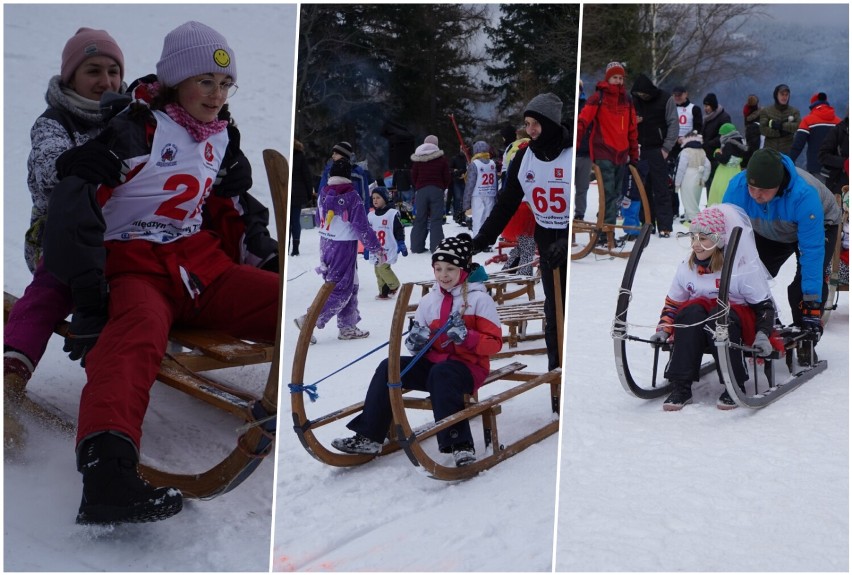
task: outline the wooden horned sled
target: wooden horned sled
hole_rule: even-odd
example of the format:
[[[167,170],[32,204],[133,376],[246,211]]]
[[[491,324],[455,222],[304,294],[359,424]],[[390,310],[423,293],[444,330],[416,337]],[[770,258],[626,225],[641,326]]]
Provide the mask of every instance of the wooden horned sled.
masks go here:
[[[738,227],[732,231],[726,247],[717,303],[718,314],[713,346],[704,351],[715,358],[701,365],[700,373],[702,377],[715,371],[737,406],[760,409],[781,398],[827,368],[826,360],[815,361],[813,335],[796,327],[782,327],[778,334],[784,345],[784,352],[774,351],[770,356],[757,358],[752,347],[738,345],[728,339],[729,311],[728,299],[730,282],[742,229]],[[632,298],[632,288],[641,256],[649,241],[652,226],[645,224],[626,266],[619,293],[612,330],[616,369],[623,388],[631,395],[641,399],[652,399],[668,395],[673,389],[671,382],[657,382],[661,363],[664,367],[667,360],[661,360],[660,355],[672,352],[671,344],[654,345],[649,339],[629,334],[628,312]],[[742,389],[736,382],[729,352],[737,346],[752,365],[751,376]],[[793,359],[799,349],[805,350],[811,359],[809,366],[794,366]],[[776,375],[775,364],[784,358],[789,375],[782,380]],[[764,374],[760,378],[758,367],[762,364]],[[647,361],[636,361],[637,356]],[[629,361],[628,356],[633,357],[634,361]]]
[[[208,470],[198,473],[186,473],[158,469],[142,464],[138,465],[141,475],[153,485],[175,487],[187,498],[208,499],[227,493],[244,481],[274,449],[277,423],[281,322],[279,318],[275,346],[234,339],[226,334],[201,330],[173,329],[169,336],[171,350],[163,360],[157,377],[158,381],[232,414],[243,421],[235,447],[227,456]],[[263,155],[273,203],[279,247],[279,275],[283,288],[286,247],[286,231],[289,172],[287,160],[276,150],[264,150]],[[269,372],[261,395],[219,382],[207,375],[200,373],[261,363],[269,364]],[[76,424],[63,419],[48,408],[25,396],[23,408],[35,417],[42,417],[66,429],[74,429]],[[4,293],[4,319],[17,299]],[[68,331],[68,322],[60,322],[54,331],[63,336]],[[283,309],[283,289],[279,296],[279,309]]]
[[[605,192],[600,169],[597,164],[592,164],[599,195],[597,216],[596,221],[574,220],[571,224],[571,234],[572,246],[571,259],[576,260],[584,258],[592,253],[600,255],[626,258],[630,256],[630,251],[617,248],[615,234],[616,230],[638,230],[642,228],[635,226],[626,226],[622,224],[604,224],[605,208]],[[632,176],[640,195],[645,222],[651,222],[650,207],[642,179],[637,169],[632,165],[628,165]],[[607,243],[605,247],[596,245],[600,237],[606,237]],[[588,238],[588,242],[584,244],[577,238]]]
[[[514,362],[491,372],[477,394],[466,398],[464,409],[439,421],[431,421],[419,426],[413,426],[409,418],[418,411],[425,410],[431,415],[431,405],[428,397],[413,397],[399,385],[388,384],[393,418],[388,438],[378,456],[383,456],[402,450],[416,467],[422,468],[431,477],[443,480],[458,480],[472,477],[555,433],[559,427],[559,405],[561,393],[561,368],[542,373],[526,372],[524,363]],[[335,285],[329,281],[323,285],[309,309],[301,328],[295,352],[290,383],[293,427],[303,446],[314,458],[329,465],[341,467],[357,466],[374,459],[378,455],[347,454],[328,447],[321,441],[329,434],[317,433],[324,427],[362,412],[364,404],[360,402],[317,417],[309,417],[306,409],[304,375],[311,336],[321,309]],[[545,423],[537,429],[509,444],[502,443],[497,424],[497,416],[512,407],[511,400],[542,386],[549,386]],[[438,451],[426,441],[443,430],[463,420],[480,420],[483,434],[482,443],[477,442],[477,462],[462,467],[446,466],[439,461],[447,455],[432,456]],[[405,283],[399,290],[391,325],[388,349],[388,382],[400,382],[400,353],[414,283]],[[510,382],[508,389],[487,396],[487,391],[496,387],[494,382]],[[562,325],[562,311],[557,304],[558,325]]]

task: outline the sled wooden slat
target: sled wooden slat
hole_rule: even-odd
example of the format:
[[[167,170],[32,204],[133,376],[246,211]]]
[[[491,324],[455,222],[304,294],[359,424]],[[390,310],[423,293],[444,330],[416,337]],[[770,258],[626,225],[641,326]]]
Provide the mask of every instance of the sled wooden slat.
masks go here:
[[[248,342],[233,337],[225,333],[178,328],[170,331],[169,340],[188,348],[196,350],[204,355],[229,365],[246,365],[271,361],[274,350],[274,346]]]
[[[528,302],[502,305],[497,307],[498,315],[502,324],[508,326],[509,334],[503,338],[510,348],[516,348],[520,342],[544,338],[543,330],[537,333],[527,333],[528,322],[538,320],[545,321],[544,300],[536,300]]]
[[[488,278],[484,283],[485,288],[489,292],[496,303],[502,304],[509,300],[517,298],[525,295],[531,301],[535,299],[535,285],[538,279],[533,276],[528,276],[499,272],[494,274],[490,274]],[[414,283],[421,288],[421,297],[425,296],[432,288],[434,284],[434,280],[423,280]],[[513,286],[518,286],[513,290],[509,290]]]
[[[171,387],[242,418],[250,408],[251,404],[260,398],[246,392],[215,382],[196,373],[177,362],[173,358],[166,357],[161,364],[157,380]]]
[[[170,341],[185,347],[195,341],[209,347],[194,348],[190,353],[177,353],[164,358],[157,377],[158,381],[212,405],[243,418],[248,404],[259,399],[259,397],[239,389],[206,378],[194,372],[236,367],[259,362],[257,348],[264,349],[264,355],[272,355],[273,349],[267,350],[265,346],[243,342],[249,353],[247,358],[232,354],[237,360],[229,362],[210,356],[219,353],[208,354],[211,348],[215,349],[218,343],[214,335],[205,335],[199,330],[177,330],[182,334],[177,340],[173,339],[170,332]],[[17,299],[14,295],[4,292],[4,320],[7,316]],[[64,337],[70,325],[66,320],[55,325],[54,332]],[[221,343],[222,348],[231,345],[233,341],[241,341],[227,336]]]

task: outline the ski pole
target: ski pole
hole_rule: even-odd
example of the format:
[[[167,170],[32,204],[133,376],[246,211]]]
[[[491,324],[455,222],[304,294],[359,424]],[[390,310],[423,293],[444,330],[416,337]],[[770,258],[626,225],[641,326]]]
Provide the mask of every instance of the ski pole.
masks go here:
[[[435,334],[427,343],[412,359],[400,373],[400,380],[429,349],[436,340],[452,326],[452,316],[447,321]],[[402,381],[395,383],[388,382],[388,387],[402,387]]]

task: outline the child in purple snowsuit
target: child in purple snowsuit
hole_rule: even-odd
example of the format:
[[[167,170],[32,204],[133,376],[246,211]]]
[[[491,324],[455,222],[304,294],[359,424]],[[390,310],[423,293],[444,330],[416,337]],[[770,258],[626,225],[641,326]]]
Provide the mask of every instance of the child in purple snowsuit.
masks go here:
[[[335,161],[331,167],[327,184],[319,193],[318,206],[320,218],[320,266],[317,270],[325,281],[337,283],[317,319],[316,327],[322,329],[336,314],[339,331],[338,340],[366,338],[370,332],[360,330],[357,325],[361,319],[358,309],[358,295],[359,286],[357,272],[358,244],[359,239],[367,251],[377,254],[380,260],[385,256],[381,245],[367,218],[363,202],[350,178],[352,168],[348,159],[342,158]],[[300,327],[304,316],[295,321]]]

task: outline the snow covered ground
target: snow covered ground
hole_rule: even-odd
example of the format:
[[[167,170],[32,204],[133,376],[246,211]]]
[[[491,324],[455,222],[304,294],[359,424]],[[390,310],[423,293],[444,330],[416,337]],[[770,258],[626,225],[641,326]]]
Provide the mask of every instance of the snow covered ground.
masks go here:
[[[292,411],[289,393],[282,391],[279,464],[273,557],[273,571],[551,571],[558,439],[553,435],[469,481],[446,482],[429,478],[400,451],[353,468],[334,468],[312,458],[289,427]],[[313,383],[387,341],[394,301],[375,301],[378,292],[371,264],[359,260],[361,328],[371,331],[368,339],[339,342],[335,321],[316,333],[319,342],[308,350],[304,383]],[[289,259],[282,381],[290,381],[292,354],[299,333],[291,319],[304,313],[323,281],[313,270],[318,264],[318,230],[303,231],[300,256]],[[377,364],[388,355],[386,346],[342,372],[318,384],[319,400],[306,406],[308,418],[315,418],[362,400]],[[536,389],[506,404],[498,420],[502,443],[507,444],[546,424],[552,416],[546,389]],[[393,268],[402,282],[414,282],[433,278],[429,253],[400,257]],[[545,355],[526,355],[492,361],[492,369],[513,361],[527,363],[529,371],[546,371]],[[345,427],[348,418],[319,430],[318,435],[327,447],[333,437],[352,435]],[[444,226],[445,235],[455,235],[466,230],[452,222]],[[474,423],[474,437],[481,452],[481,437]],[[520,345],[542,347],[542,339]],[[499,264],[486,267],[490,272],[499,271]],[[474,260],[484,262],[488,257],[481,253]],[[451,456],[445,455],[444,465],[452,465]]]
[[[722,389],[714,373],[695,385],[696,401],[680,412],[662,412],[662,399],[643,401],[625,393],[617,378],[610,330],[626,260],[589,257],[571,262],[564,407],[556,561],[556,571],[849,571],[849,293],[841,293],[839,310],[834,311],[817,350],[820,358],[828,360],[828,370],[763,410],[718,411],[714,404]],[[630,333],[644,338],[652,333],[676,266],[688,251],[672,239],[652,238],[640,261],[629,312]],[[784,323],[791,322],[785,289],[796,270],[791,258],[772,286]],[[650,380],[650,361],[643,363],[628,355],[631,368]],[[589,191],[590,200],[598,196],[594,184]],[[676,223],[675,232],[686,229]]]
[[[296,5],[58,5],[4,5],[4,157],[3,232],[4,250],[3,289],[19,296],[31,278],[23,259],[23,235],[29,224],[30,198],[25,184],[30,126],[45,108],[44,95],[49,77],[58,73],[63,43],[82,26],[107,29],[123,49],[127,82],[154,71],[166,33],[184,22],[197,19],[223,33],[236,53],[239,91],[231,101],[231,110],[242,132],[242,147],[255,168],[255,193],[267,206],[271,204],[260,151],[274,147],[289,157],[290,146],[296,14]],[[103,529],[84,528],[74,525],[82,484],[75,467],[73,437],[33,425],[23,460],[4,464],[4,571],[265,571],[269,569],[275,461],[264,462],[246,482],[232,492],[211,501],[189,501],[181,514],[163,523]],[[158,384],[154,389],[144,430],[143,461],[164,469],[186,473],[206,471],[236,447],[236,428],[241,422]],[[28,389],[34,395],[74,418],[85,375],[80,367],[66,358],[60,338],[54,338]],[[268,375],[262,367],[246,367],[221,377],[255,383],[261,391]]]

